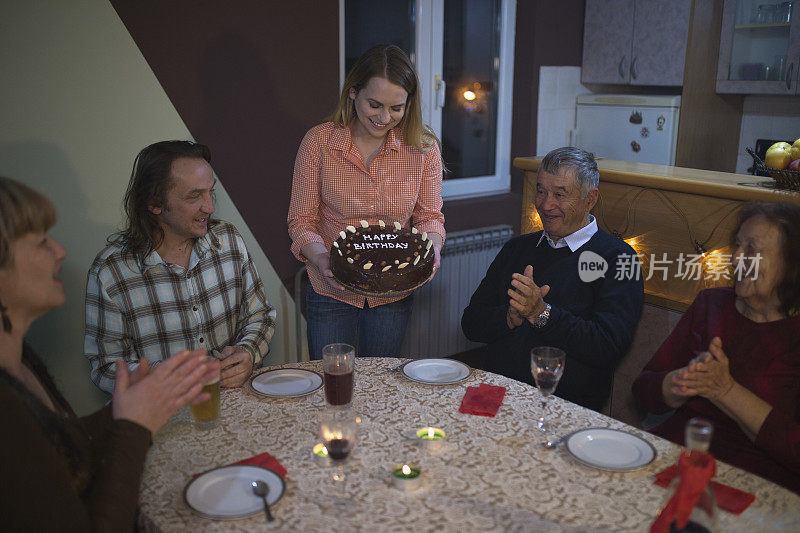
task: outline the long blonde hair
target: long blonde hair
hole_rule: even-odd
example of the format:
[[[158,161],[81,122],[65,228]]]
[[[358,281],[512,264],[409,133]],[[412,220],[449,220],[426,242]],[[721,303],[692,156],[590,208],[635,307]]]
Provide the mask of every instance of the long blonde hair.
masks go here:
[[[403,50],[394,45],[377,45],[366,51],[356,62],[346,77],[339,101],[335,110],[326,120],[331,121],[341,127],[348,127],[356,114],[354,103],[350,96],[350,90],[360,91],[374,77],[384,78],[390,82],[403,88],[408,94],[404,116],[396,127],[400,128],[404,141],[425,153],[434,142],[441,145],[434,132],[422,120],[418,78],[411,62]]]

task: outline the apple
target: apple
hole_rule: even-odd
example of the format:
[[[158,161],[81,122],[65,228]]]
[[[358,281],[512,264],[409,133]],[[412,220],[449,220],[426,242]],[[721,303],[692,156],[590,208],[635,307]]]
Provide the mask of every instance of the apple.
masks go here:
[[[786,142],[776,142],[768,148],[767,152],[777,149],[787,150],[791,150],[792,146],[792,145]]]
[[[792,160],[796,160],[800,159],[800,139],[797,139],[792,145],[790,152],[790,153]]]
[[[800,171],[800,158],[792,161],[788,166],[788,170],[796,171]]]
[[[764,162],[767,167],[778,169],[785,169],[792,160],[790,152],[792,148],[792,146],[785,142],[779,142],[774,144],[767,150]]]

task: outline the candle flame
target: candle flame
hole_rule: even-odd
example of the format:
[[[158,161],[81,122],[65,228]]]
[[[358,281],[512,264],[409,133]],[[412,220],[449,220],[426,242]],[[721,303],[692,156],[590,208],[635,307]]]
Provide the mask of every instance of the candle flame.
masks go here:
[[[428,430],[428,437],[429,439],[433,439],[435,435],[434,429],[429,427]]]
[[[411,468],[407,464],[402,466],[401,470],[404,475],[409,475],[411,472]]]

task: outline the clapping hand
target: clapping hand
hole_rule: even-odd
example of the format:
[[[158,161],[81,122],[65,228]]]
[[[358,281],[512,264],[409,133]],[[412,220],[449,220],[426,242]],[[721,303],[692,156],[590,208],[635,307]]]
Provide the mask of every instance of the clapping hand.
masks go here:
[[[537,286],[533,280],[533,266],[527,265],[524,270],[523,274],[515,273],[512,276],[511,288],[507,291],[510,298],[509,305],[508,322],[516,326],[520,325],[523,319],[534,320],[544,311],[546,305],[543,299],[548,293],[550,289],[549,285]]]
[[[709,345],[709,351],[698,354],[687,366],[672,373],[671,378],[671,390],[675,395],[683,397],[700,396],[713,401],[718,400],[733,388],[735,383],[729,371],[729,362],[722,348],[722,340],[718,337],[714,337]]]
[[[155,433],[169,418],[177,410],[185,406],[199,403],[209,398],[209,393],[202,393],[203,386],[219,375],[219,363],[206,358],[206,350],[182,351],[162,362],[152,370],[143,358],[136,370],[131,373],[123,360],[118,360],[116,364],[116,379],[112,405],[112,415],[114,419],[124,419],[132,421]]]

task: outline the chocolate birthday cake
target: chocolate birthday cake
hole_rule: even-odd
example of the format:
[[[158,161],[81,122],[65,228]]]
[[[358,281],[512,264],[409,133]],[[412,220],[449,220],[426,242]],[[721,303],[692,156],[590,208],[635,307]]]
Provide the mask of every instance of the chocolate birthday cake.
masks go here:
[[[416,228],[405,229],[397,222],[388,225],[379,219],[379,224],[370,225],[362,219],[360,227],[348,226],[333,243],[330,254],[331,269],[336,280],[349,289],[361,293],[371,295],[387,295],[410,292],[425,282],[432,275],[434,260],[433,243],[424,232],[420,233]]]

